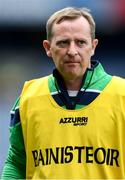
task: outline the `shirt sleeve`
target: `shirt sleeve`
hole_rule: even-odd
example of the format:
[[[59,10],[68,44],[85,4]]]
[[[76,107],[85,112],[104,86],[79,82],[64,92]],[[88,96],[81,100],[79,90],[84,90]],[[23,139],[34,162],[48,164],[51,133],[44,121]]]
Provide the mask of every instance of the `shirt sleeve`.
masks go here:
[[[4,179],[25,179],[26,177],[26,156],[24,143],[22,129],[20,121],[19,106],[19,97],[15,104],[13,108],[12,109],[11,113],[10,130],[10,136],[9,141],[10,139],[10,145],[7,158],[5,162],[5,163],[2,174],[1,178]]]

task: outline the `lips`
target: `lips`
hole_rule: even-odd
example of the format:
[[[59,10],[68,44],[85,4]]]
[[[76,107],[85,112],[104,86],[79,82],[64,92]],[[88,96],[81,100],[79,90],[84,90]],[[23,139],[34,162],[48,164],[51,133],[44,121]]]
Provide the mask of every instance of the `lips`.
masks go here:
[[[68,60],[63,63],[72,64],[79,63],[79,61],[72,60]]]
[[[69,61],[68,61],[63,64],[71,65],[75,65],[79,64],[79,62]]]

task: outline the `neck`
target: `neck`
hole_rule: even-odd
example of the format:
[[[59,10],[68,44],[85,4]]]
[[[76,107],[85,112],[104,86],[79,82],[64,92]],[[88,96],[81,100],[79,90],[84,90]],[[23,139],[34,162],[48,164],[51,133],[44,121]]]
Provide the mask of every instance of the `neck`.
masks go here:
[[[64,89],[74,91],[79,91],[81,87],[81,86],[84,82],[86,77],[86,74],[87,70],[85,73],[83,76],[83,77],[76,78],[72,79],[74,78],[70,79],[72,78],[67,79],[63,77],[62,76],[57,69],[54,69],[53,74],[54,77],[56,78],[58,86],[62,89]]]
[[[78,79],[72,80],[64,80],[67,90],[71,90],[78,91],[81,87],[82,82],[82,78]]]

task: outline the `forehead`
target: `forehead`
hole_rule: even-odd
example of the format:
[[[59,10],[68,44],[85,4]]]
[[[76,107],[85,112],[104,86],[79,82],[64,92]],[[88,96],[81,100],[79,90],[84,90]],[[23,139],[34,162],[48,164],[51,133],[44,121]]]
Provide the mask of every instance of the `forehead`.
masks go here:
[[[52,34],[54,35],[58,35],[59,33],[59,36],[62,32],[65,33],[76,33],[74,32],[78,33],[76,32],[81,33],[89,33],[89,35],[91,31],[90,29],[90,25],[88,21],[83,17],[82,16],[76,19],[65,19],[63,20],[59,23],[57,23],[53,24],[52,30]]]

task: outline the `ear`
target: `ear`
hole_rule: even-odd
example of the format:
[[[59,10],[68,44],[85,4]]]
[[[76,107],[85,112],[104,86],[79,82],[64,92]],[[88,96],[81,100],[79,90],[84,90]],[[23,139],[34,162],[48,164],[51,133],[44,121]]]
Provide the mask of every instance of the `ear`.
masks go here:
[[[91,56],[93,56],[95,54],[95,50],[98,44],[98,39],[94,39],[93,41],[92,39],[92,52]]]
[[[50,46],[50,41],[46,40],[43,40],[43,46],[45,50],[48,57],[49,57],[53,56],[51,55]]]

